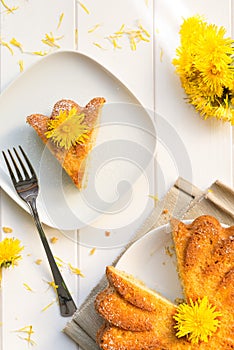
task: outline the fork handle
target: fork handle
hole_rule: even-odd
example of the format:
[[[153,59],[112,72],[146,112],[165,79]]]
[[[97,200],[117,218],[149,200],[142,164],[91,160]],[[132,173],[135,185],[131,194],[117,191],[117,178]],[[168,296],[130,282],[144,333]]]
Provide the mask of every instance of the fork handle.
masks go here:
[[[30,209],[30,211],[33,217],[40,236],[42,242],[49,262],[55,283],[57,287],[57,292],[59,303],[61,316],[68,317],[73,315],[77,308],[65,283],[59,270],[52,253],[45,234],[41,224],[36,206],[36,201],[33,199],[27,202]]]

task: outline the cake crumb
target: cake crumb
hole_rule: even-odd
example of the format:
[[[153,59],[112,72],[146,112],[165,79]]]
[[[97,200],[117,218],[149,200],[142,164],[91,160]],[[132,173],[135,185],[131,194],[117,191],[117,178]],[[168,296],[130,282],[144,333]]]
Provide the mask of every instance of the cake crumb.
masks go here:
[[[13,229],[9,227],[3,226],[2,229],[4,233],[12,233],[13,231]]]
[[[56,237],[52,237],[50,240],[51,243],[54,244],[58,241],[58,238]]]
[[[174,301],[175,303],[175,304],[179,305],[185,302],[186,301],[182,298],[177,297]]]
[[[111,233],[109,232],[111,231],[105,231],[105,236],[108,237],[109,237]]]
[[[171,257],[172,257],[174,252],[172,251],[174,251],[174,247],[172,245],[171,247],[167,246],[166,245],[165,250],[166,254]]]
[[[40,265],[42,263],[42,259],[38,259],[34,262],[38,265]]]

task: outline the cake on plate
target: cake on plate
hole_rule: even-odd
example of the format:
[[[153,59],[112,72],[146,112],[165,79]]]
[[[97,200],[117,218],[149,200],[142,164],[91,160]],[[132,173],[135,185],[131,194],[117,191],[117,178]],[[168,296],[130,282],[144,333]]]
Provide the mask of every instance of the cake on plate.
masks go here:
[[[76,102],[67,99],[63,99],[55,103],[50,116],[48,116],[41,114],[33,114],[27,117],[27,121],[34,129],[38,135],[58,161],[70,177],[78,189],[80,190],[86,186],[87,180],[87,173],[89,156],[91,151],[94,147],[100,120],[101,111],[102,107],[105,102],[105,99],[101,97],[94,98],[84,107],[79,106]]]

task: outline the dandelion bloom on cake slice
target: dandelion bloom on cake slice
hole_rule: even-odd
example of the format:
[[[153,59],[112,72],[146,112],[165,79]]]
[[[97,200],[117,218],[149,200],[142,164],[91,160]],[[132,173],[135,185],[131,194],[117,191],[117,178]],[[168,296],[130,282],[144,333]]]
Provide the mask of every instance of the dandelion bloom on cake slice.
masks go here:
[[[221,316],[221,312],[215,311],[216,307],[210,304],[207,297],[205,297],[194,302],[190,299],[190,305],[183,303],[178,306],[176,315],[174,317],[177,323],[176,323],[175,327],[177,331],[176,335],[178,338],[186,336],[191,343],[196,344],[201,341],[208,342],[209,338],[217,329],[220,325],[220,321],[217,317]]]

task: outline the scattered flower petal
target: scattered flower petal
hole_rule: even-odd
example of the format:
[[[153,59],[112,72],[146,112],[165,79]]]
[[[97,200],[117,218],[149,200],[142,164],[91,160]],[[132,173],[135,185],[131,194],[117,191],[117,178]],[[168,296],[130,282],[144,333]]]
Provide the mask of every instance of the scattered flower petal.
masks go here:
[[[23,337],[20,336],[20,338],[27,341],[29,345],[35,345],[36,343],[32,340],[31,335],[35,333],[33,329],[32,325],[30,325],[19,329],[20,330],[15,330],[15,332],[20,333],[25,333],[27,334],[27,338]]]
[[[4,0],[0,0],[0,1],[3,6],[7,11],[7,13],[12,13],[18,9],[18,7],[12,7],[10,8],[6,3]]]
[[[26,283],[23,283],[23,287],[24,286],[26,290],[33,292],[32,288]]]
[[[23,51],[22,44],[19,42],[14,38],[12,38],[10,42],[10,44],[14,46],[19,48],[21,51],[22,53]]]
[[[54,300],[47,305],[40,311],[44,312],[45,311],[50,307],[57,301],[55,300]]]
[[[90,12],[87,8],[82,2],[78,1],[79,4],[87,14],[90,14]]]
[[[68,265],[70,269],[71,272],[82,277],[86,277],[85,276],[81,271],[79,268],[74,267],[69,263]]]
[[[48,35],[48,33],[45,34],[45,38],[41,40],[43,43],[51,47],[60,48],[60,46],[57,42],[57,41],[62,39],[64,37],[62,36],[58,37],[54,37],[53,33],[51,31]]]
[[[33,51],[32,54],[42,56],[46,56],[48,53],[48,51]]]
[[[24,68],[24,61],[23,60],[19,60],[18,63],[20,68],[20,72],[23,72]]]
[[[104,49],[104,47],[100,44],[96,42],[93,42],[93,45],[101,49]]]
[[[99,25],[101,24],[97,24],[95,25],[87,31],[89,32],[87,33],[92,33],[101,26]]]
[[[75,46],[77,50],[78,48],[78,28],[75,28]]]
[[[12,55],[14,55],[14,51],[13,50],[8,43],[4,41],[0,38],[0,45],[1,45],[5,47],[9,50]]]
[[[62,13],[59,18],[59,23],[58,21],[57,29],[59,29],[62,23],[64,17],[64,13]]]

